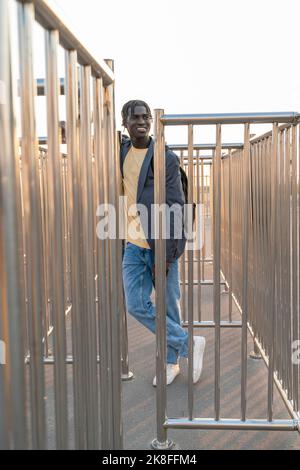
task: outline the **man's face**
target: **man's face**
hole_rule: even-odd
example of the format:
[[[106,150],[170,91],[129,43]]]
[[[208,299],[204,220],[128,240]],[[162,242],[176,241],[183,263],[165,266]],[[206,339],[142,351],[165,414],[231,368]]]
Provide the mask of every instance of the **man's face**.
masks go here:
[[[148,137],[150,131],[151,123],[151,118],[149,114],[144,106],[136,106],[133,110],[129,109],[129,111],[126,122],[124,124],[127,129],[131,139],[143,139]]]

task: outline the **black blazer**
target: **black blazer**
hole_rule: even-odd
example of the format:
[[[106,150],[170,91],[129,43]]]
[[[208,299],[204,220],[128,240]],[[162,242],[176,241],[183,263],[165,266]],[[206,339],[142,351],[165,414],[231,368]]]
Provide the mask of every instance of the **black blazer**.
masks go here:
[[[180,165],[178,156],[166,146],[165,158],[166,164],[166,202],[169,207],[173,206],[174,212],[172,209],[167,227],[168,233],[168,238],[166,241],[166,262],[173,262],[180,257],[184,251],[186,242],[184,231],[184,210],[185,198],[182,186],[180,171]],[[155,250],[154,227],[154,216],[152,208],[152,204],[154,204],[154,177],[152,160],[154,155],[154,141],[150,137],[150,143],[140,172],[137,193],[137,207],[142,225],[148,244],[153,251]],[[123,165],[127,154],[132,145],[130,139],[123,135],[120,151],[120,166],[123,177]]]

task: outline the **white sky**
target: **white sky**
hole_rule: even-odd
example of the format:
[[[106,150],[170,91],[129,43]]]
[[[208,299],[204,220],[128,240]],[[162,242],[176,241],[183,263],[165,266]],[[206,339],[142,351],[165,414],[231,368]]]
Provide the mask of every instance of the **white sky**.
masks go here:
[[[49,0],[50,4],[67,19],[80,39],[96,58],[111,58],[115,60],[117,125],[120,129],[120,108],[127,100],[137,98],[146,100],[152,109],[161,107],[168,113],[258,112],[269,111],[300,111],[300,79],[299,34],[300,0],[185,0],[152,0],[148,2],[140,0]],[[168,134],[173,142],[185,142],[187,131],[176,128]],[[241,133],[228,126],[224,131],[227,140],[241,139]],[[211,140],[215,134],[203,130],[196,131],[196,140]],[[260,132],[253,126],[254,132]]]

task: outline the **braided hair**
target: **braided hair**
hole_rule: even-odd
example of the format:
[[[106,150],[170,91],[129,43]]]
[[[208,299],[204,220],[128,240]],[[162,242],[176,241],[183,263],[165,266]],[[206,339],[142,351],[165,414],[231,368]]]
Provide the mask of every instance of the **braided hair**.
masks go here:
[[[143,106],[146,108],[147,112],[150,116],[152,119],[152,116],[151,111],[149,105],[145,102],[141,100],[131,100],[124,104],[124,105],[121,112],[122,116],[122,121],[123,127],[125,124],[129,113],[129,111],[131,116],[133,112],[133,111],[136,106]]]

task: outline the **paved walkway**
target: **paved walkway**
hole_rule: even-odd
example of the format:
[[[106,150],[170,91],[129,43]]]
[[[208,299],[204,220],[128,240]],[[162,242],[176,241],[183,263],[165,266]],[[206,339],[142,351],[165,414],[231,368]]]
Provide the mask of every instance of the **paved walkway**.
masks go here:
[[[155,337],[129,315],[128,319],[130,362],[130,368],[135,377],[133,381],[123,384],[124,449],[148,449],[152,439],[156,437],[156,389],[151,385],[155,372]],[[176,444],[177,449],[300,449],[300,435],[296,432],[283,432],[212,430],[169,430],[168,435]],[[240,366],[241,350],[241,329],[223,329],[221,336],[221,418],[240,418],[240,390],[241,370]],[[214,329],[195,329],[195,334],[205,335],[207,343],[202,376],[198,384],[194,385],[195,417],[214,418]],[[262,361],[248,358],[248,381],[247,390],[248,396],[247,419],[267,419],[267,369]],[[188,417],[187,392],[187,361],[181,358],[181,373],[167,389],[168,418]],[[203,302],[203,320],[212,318],[212,287],[206,286],[202,288]],[[289,415],[275,387],[274,396],[274,419],[290,419]],[[223,319],[227,319],[228,295],[222,294],[222,305]],[[248,351],[253,350],[253,341],[248,337]],[[240,320],[239,314],[235,310],[233,320]]]

